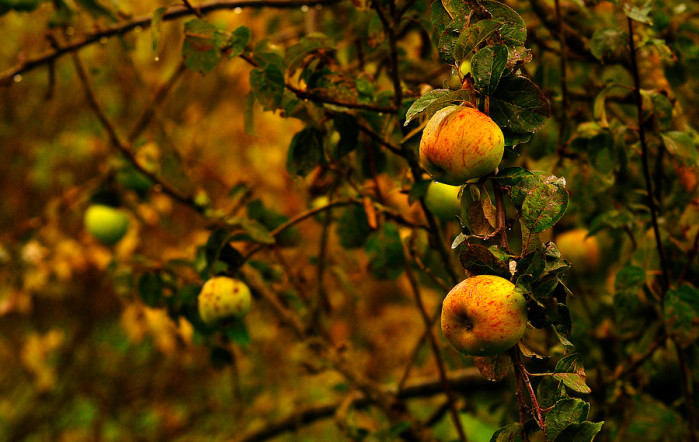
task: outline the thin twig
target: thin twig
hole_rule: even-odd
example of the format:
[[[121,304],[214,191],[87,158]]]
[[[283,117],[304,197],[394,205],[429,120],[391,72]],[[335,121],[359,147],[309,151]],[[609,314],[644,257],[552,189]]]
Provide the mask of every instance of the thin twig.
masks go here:
[[[100,42],[102,39],[125,34],[137,28],[148,28],[152,22],[152,15],[148,14],[134,19],[125,23],[119,23],[88,35],[81,39],[70,42],[34,57],[30,57],[24,62],[7,69],[0,74],[0,85],[12,85],[12,79],[17,75],[23,74],[35,68],[49,63],[64,55],[74,52],[84,47]],[[202,14],[207,14],[211,12],[222,10],[232,10],[238,8],[252,8],[295,9],[304,6],[313,7],[317,5],[332,5],[340,2],[340,0],[286,0],[282,1],[276,0],[235,0],[233,1],[214,1],[202,4],[199,9]],[[162,16],[162,21],[168,21],[192,15],[192,11],[183,5],[176,5],[169,8]]]
[[[157,108],[162,102],[180,77],[186,70],[184,63],[180,63],[176,70],[171,75],[167,81],[157,90],[152,100],[146,109],[142,113],[140,117],[129,134],[127,140],[132,145],[148,125],[155,114]]]
[[[558,140],[557,145],[562,145],[567,123],[568,109],[567,71],[567,49],[565,33],[565,29],[563,25],[563,21],[560,8],[560,0],[555,0],[555,8],[558,27],[558,36],[560,43],[560,68],[561,72],[560,77],[560,82],[562,99],[561,106],[561,115],[559,125]]]
[[[627,17],[629,40],[629,44],[631,59],[631,69],[634,81],[637,112],[638,116],[639,134],[642,152],[641,157],[643,172],[645,180],[648,204],[651,215],[652,224],[657,248],[659,255],[661,264],[662,276],[661,280],[663,289],[663,293],[661,297],[661,302],[664,298],[665,292],[670,288],[670,276],[667,258],[662,243],[657,216],[657,208],[655,202],[652,181],[649,168],[649,150],[647,144],[645,132],[645,125],[643,117],[643,103],[640,88],[640,84],[639,71],[637,63],[637,56],[634,38],[633,20]]]
[[[140,164],[136,156],[127,145],[122,142],[117,132],[115,127],[107,117],[99,103],[95,93],[90,83],[87,72],[80,59],[77,53],[72,54],[75,68],[81,81],[90,106],[103,127],[107,133],[112,145],[123,154],[126,159],[140,172],[159,185],[162,191],[177,201],[194,209],[201,212],[203,209],[196,203],[192,197],[186,196],[181,194],[150,171]]]
[[[681,379],[682,383],[682,389],[684,394],[686,411],[687,411],[687,418],[689,429],[689,434],[688,438],[689,442],[697,442],[696,421],[696,415],[692,383],[692,373],[687,361],[685,353],[679,342],[677,340],[673,339],[678,357],[678,361],[680,366]]]
[[[467,441],[461,422],[457,407],[455,398],[447,377],[447,370],[444,363],[439,346],[432,330],[432,320],[428,315],[423,302],[419,285],[411,266],[410,262],[406,261],[404,268],[410,284],[415,300],[417,306],[423,319],[428,340],[432,349],[433,353],[438,369],[441,382],[448,399],[453,423],[457,430],[460,440]]]
[[[390,22],[377,0],[372,0],[372,5],[377,13],[379,18],[382,23],[385,32],[387,36],[389,48],[389,57],[391,76],[394,92],[394,105],[396,109],[399,109],[402,103],[402,96],[403,96],[399,70],[399,66],[397,44],[395,32],[395,22]],[[389,2],[392,9],[395,7],[392,0]]]

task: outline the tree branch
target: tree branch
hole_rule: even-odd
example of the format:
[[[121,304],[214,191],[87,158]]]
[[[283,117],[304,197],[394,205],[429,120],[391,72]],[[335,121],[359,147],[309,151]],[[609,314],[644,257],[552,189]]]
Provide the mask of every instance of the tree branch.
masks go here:
[[[0,85],[11,85],[14,77],[27,72],[37,67],[50,63],[64,55],[77,51],[87,46],[97,43],[102,39],[125,34],[137,28],[148,28],[152,22],[152,15],[145,15],[124,23],[116,24],[90,34],[81,39],[58,46],[51,50],[29,58],[25,61],[0,73]],[[238,0],[236,1],[213,1],[202,4],[199,8],[200,13],[204,15],[218,10],[230,10],[238,8],[263,8],[292,9],[299,8],[303,6],[332,5],[340,2],[340,0],[290,0],[286,1],[272,0]],[[162,17],[162,21],[168,21],[195,14],[195,12],[184,5],[176,5],[168,8]]]
[[[444,363],[439,346],[432,330],[432,321],[425,308],[422,298],[419,284],[412,269],[409,261],[405,261],[405,271],[407,276],[419,311],[422,317],[425,327],[428,341],[432,349],[435,361],[438,368],[441,383],[448,400],[453,423],[461,441],[467,441],[466,436],[463,429],[458,411],[455,398],[447,377],[447,370]]]
[[[640,81],[634,37],[633,19],[627,17],[629,40],[629,44],[631,59],[631,69],[634,82],[634,91],[638,116],[639,134],[642,152],[641,157],[643,173],[645,180],[648,203],[656,244],[660,259],[662,274],[661,282],[663,287],[663,293],[661,296],[661,301],[664,299],[665,293],[670,287],[670,276],[667,258],[662,243],[657,217],[657,208],[655,202],[653,188],[653,184],[650,173],[649,164],[649,150],[647,144],[645,132],[645,125],[643,117],[643,102],[640,89]]]

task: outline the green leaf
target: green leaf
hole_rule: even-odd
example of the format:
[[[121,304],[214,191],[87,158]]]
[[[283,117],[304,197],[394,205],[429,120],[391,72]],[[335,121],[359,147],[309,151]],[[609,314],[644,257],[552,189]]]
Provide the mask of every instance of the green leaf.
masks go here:
[[[646,280],[646,273],[644,269],[636,266],[625,266],[616,274],[614,286],[615,291],[619,291],[634,288],[640,288]]]
[[[385,222],[382,227],[368,238],[365,248],[369,261],[369,269],[372,275],[376,279],[395,279],[403,272],[405,259],[403,245],[400,235],[397,228],[393,223]]]
[[[250,85],[256,97],[266,110],[273,110],[279,108],[281,104],[285,87],[284,76],[279,67],[275,64],[270,64],[263,68],[256,68],[250,71]]]
[[[625,32],[617,28],[604,28],[595,31],[590,41],[590,51],[597,59],[603,62],[605,57],[612,57],[620,51],[620,49],[625,49],[628,44],[628,34]]]
[[[151,31],[152,45],[153,51],[157,51],[159,41],[161,34],[161,28],[162,18],[167,9],[166,7],[160,7],[154,11],[151,21]]]
[[[406,127],[410,122],[410,121],[423,112],[424,112],[427,107],[436,100],[447,95],[451,92],[449,89],[435,89],[424,94],[411,105],[406,114],[406,120],[404,124]]]
[[[474,362],[479,370],[479,371],[483,377],[492,382],[500,381],[506,377],[512,367],[512,362],[510,356],[506,353],[502,353],[497,355],[481,357],[474,357]]]
[[[245,47],[249,42],[251,37],[251,32],[246,26],[240,26],[230,34],[221,32],[214,33],[214,43],[221,52],[231,58],[237,57],[239,55],[244,51]]]
[[[586,377],[581,357],[579,353],[575,353],[559,360],[556,365],[555,370],[554,379],[562,381],[566,387],[580,393],[589,394],[592,390],[586,385],[585,381]]]
[[[470,99],[470,92],[464,89],[460,89],[462,90],[451,91],[443,97],[438,98],[430,103],[424,111],[427,118],[430,119],[436,112],[445,107],[452,105],[460,104]]]
[[[145,304],[150,307],[156,307],[162,299],[163,291],[163,281],[161,276],[157,273],[145,273],[139,278],[138,285],[138,290],[140,297]]]
[[[473,52],[491,35],[500,28],[501,25],[492,20],[482,20],[470,26],[464,31],[459,36],[455,41],[452,53],[454,59],[457,66],[470,57]]]
[[[263,244],[274,244],[275,240],[266,227],[261,223],[255,220],[243,218],[237,218],[230,221],[231,225],[240,227],[253,241]]]
[[[531,233],[539,233],[551,227],[562,218],[566,210],[568,203],[568,192],[564,187],[553,184],[544,184],[533,189],[525,198],[522,205],[522,216],[525,225],[530,229]]]
[[[501,261],[487,248],[478,244],[467,244],[464,248],[460,256],[460,260],[463,267],[470,272],[477,274],[487,274],[500,276],[509,279],[510,275],[509,269],[506,261]]]
[[[580,423],[575,423],[571,424],[561,431],[555,441],[558,442],[590,442],[594,439],[596,434],[601,430],[604,422],[582,422]]]
[[[285,60],[288,67],[288,71],[292,72],[298,68],[306,60],[308,55],[326,47],[326,37],[322,34],[311,34],[306,36],[305,36],[296,44],[292,46],[286,51]]]
[[[490,179],[495,180],[502,186],[514,186],[525,178],[533,176],[532,172],[524,168],[520,167],[509,167],[499,171],[497,176]]]
[[[580,423],[587,419],[589,412],[589,403],[577,398],[569,398],[558,401],[552,409],[547,413],[545,418],[546,428],[546,439],[551,440],[555,440],[559,433],[572,423]]]
[[[472,70],[475,82],[474,87],[485,95],[489,95],[496,90],[507,63],[508,55],[507,47],[503,45],[485,47],[480,50],[473,56],[472,63]]]
[[[525,45],[527,33],[525,22],[517,12],[505,4],[495,1],[485,0],[482,3],[486,10],[491,13],[493,20],[501,24],[500,35],[503,43],[513,47]]]
[[[651,9],[651,1],[645,1],[642,5],[638,5],[631,1],[622,1],[622,7],[625,15],[635,21],[646,24],[653,25],[652,21],[650,17]]]
[[[448,13],[451,18],[455,20],[458,19],[463,19],[467,17],[470,13],[470,9],[467,5],[463,0],[439,0],[443,5],[444,8]]]
[[[559,380],[563,382],[565,386],[577,392],[587,394],[591,393],[591,389],[586,385],[585,381],[585,377],[579,374],[575,373],[557,373],[552,376],[557,380]]]
[[[214,36],[217,32],[217,28],[206,20],[200,19],[194,19],[185,23],[185,38],[182,51],[186,67],[192,70],[205,74],[212,70],[220,60],[220,53],[213,40]]]
[[[696,147],[690,135],[684,132],[674,131],[663,133],[660,134],[664,145],[668,152],[685,166],[692,166],[697,165],[698,156]]]
[[[517,422],[501,428],[496,431],[491,438],[489,442],[515,442],[516,440],[520,440],[521,433],[524,427],[521,423]]]
[[[251,340],[246,327],[245,323],[241,320],[233,320],[226,328],[223,333],[233,342],[241,346],[242,347],[246,347],[250,344]]]
[[[673,118],[673,106],[670,100],[663,94],[653,92],[650,96],[652,107],[653,115],[655,118],[656,123],[660,130],[668,130],[672,124]]]
[[[204,249],[204,254],[206,266],[203,270],[211,269],[215,267],[216,263],[220,261],[234,268],[239,267],[244,261],[239,252],[229,244],[231,238],[231,234],[229,228],[219,228],[212,232],[208,239]]]
[[[316,129],[311,127],[307,127],[293,136],[289,149],[286,166],[290,174],[295,175],[304,176],[317,167],[323,158],[323,152],[322,133]]]
[[[672,289],[667,292],[664,302],[664,315],[667,331],[675,336],[678,343],[683,346],[691,345],[699,339],[699,290],[689,285],[685,284],[676,289]]]
[[[356,205],[348,208],[342,212],[338,219],[336,226],[337,235],[339,238],[341,246],[346,249],[358,248],[364,245],[368,237],[372,231],[368,223],[366,214],[362,206]]]
[[[451,22],[447,23],[438,40],[437,45],[438,52],[441,60],[448,64],[454,65],[455,61],[453,55],[454,48],[457,40],[463,31],[466,24],[466,19],[464,17],[455,19]]]
[[[356,118],[348,114],[342,113],[338,113],[333,120],[335,128],[341,136],[335,151],[335,157],[338,159],[343,157],[355,150],[357,148],[359,128]]]
[[[546,261],[542,251],[534,251],[523,256],[517,263],[516,272],[516,276],[529,275],[534,280],[538,279],[542,274],[546,267]]]
[[[431,21],[434,32],[436,36],[440,36],[444,30],[446,26],[452,19],[444,7],[441,1],[433,1],[430,7],[430,13]]]
[[[543,126],[549,115],[549,104],[541,90],[530,80],[524,77],[504,76],[500,81],[498,87],[490,97],[490,116],[501,128],[510,130],[512,132],[522,133],[535,132]]]
[[[567,396],[566,391],[561,381],[555,379],[551,376],[543,376],[537,387],[536,394],[539,404],[543,408],[548,408],[553,406],[557,402]]]

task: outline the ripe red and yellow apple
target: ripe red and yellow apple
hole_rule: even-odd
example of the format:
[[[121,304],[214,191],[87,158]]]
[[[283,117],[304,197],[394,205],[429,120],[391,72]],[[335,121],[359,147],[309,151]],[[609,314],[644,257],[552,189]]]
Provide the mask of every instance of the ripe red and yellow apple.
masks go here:
[[[488,116],[474,108],[453,105],[439,110],[428,122],[423,132],[419,150],[420,164],[437,181],[455,186],[464,184],[469,180],[487,175],[495,170],[501,162],[504,152],[504,135],[498,125]]]
[[[459,350],[465,354],[476,356],[492,356],[505,352],[516,344],[522,337],[526,329],[527,319],[526,301],[522,293],[508,280],[498,276],[488,275],[478,275],[466,279],[454,287],[447,295],[443,303],[441,317],[441,325],[444,336]]]
[[[213,324],[226,319],[240,319],[244,317],[250,309],[251,303],[251,294],[249,289],[245,283],[239,280],[224,276],[218,276],[210,279],[204,284],[198,297],[198,309],[203,322],[207,324]]]
[[[582,228],[577,228],[558,234],[554,241],[560,253],[562,258],[570,263],[574,271],[585,272],[589,272],[595,270],[599,264],[601,259],[601,248],[597,237],[593,236],[588,236],[589,230]]]
[[[461,215],[461,204],[459,196],[460,186],[453,186],[437,182],[432,182],[428,187],[424,201],[427,207],[434,215],[443,220],[448,221],[454,220],[457,216]]]
[[[128,215],[118,208],[100,204],[93,204],[89,206],[84,215],[84,224],[87,230],[91,235],[104,244],[111,245],[119,241],[127,232],[129,225],[129,219]]]

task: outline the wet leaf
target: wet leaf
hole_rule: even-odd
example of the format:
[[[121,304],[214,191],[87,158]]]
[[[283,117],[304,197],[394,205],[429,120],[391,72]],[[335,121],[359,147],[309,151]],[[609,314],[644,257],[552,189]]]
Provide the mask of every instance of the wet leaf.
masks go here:
[[[485,47],[477,52],[473,57],[472,62],[472,70],[475,82],[474,87],[485,95],[489,95],[496,90],[506,66],[508,57],[507,47],[503,45]]]
[[[568,192],[564,187],[552,184],[544,184],[533,189],[525,198],[522,205],[522,215],[524,223],[531,231],[531,233],[539,233],[551,227],[562,218],[568,205]]]
[[[549,115],[549,103],[540,88],[526,77],[505,76],[501,78],[497,89],[490,95],[490,116],[501,128],[520,133],[535,132],[543,126]]]

